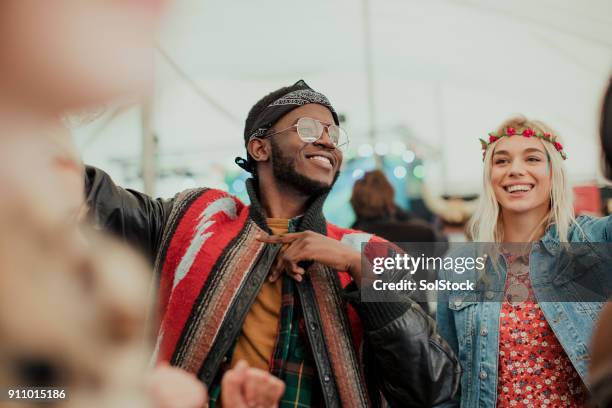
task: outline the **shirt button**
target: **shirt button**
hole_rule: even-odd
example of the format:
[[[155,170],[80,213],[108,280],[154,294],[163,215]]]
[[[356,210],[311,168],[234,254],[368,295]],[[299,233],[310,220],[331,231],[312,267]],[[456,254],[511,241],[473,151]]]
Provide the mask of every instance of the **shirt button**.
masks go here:
[[[483,337],[488,335],[488,331],[487,328],[482,328],[480,332],[480,335],[483,336]]]
[[[323,379],[325,383],[328,383],[330,381],[330,377],[327,375],[325,375]]]
[[[455,307],[460,307],[462,305],[462,301],[460,300],[456,300],[454,303]]]
[[[486,291],[485,295],[488,300],[489,298],[489,300],[493,299],[494,295],[495,294],[491,291]]]
[[[317,326],[315,322],[311,322],[310,325],[310,326],[313,331],[317,329]]]
[[[485,371],[481,371],[479,374],[479,378],[482,380],[485,380],[488,376],[486,372]]]

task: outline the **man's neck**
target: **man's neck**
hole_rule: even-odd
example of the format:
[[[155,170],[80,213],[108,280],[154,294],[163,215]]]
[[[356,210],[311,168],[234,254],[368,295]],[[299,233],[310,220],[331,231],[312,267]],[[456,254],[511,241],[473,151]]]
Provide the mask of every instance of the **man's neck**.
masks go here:
[[[259,182],[259,199],[263,210],[267,218],[275,218],[290,219],[303,214],[306,209],[310,197],[301,194],[291,187],[277,184],[278,183],[263,183]]]

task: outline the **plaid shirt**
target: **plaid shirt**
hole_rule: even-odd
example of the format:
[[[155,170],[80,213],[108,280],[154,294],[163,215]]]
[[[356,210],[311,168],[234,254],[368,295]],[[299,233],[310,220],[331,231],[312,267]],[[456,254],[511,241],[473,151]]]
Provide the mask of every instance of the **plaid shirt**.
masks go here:
[[[323,407],[324,403],[313,357],[308,342],[294,279],[283,275],[282,304],[280,319],[280,328],[272,358],[270,372],[284,382],[286,386],[284,394],[279,402],[279,407],[283,408],[296,407]],[[220,397],[220,382],[222,375],[229,367],[229,363],[225,363],[221,368],[209,390],[210,408],[216,407]],[[231,361],[233,346],[224,362]]]
[[[270,372],[284,382],[286,386],[284,394],[279,402],[279,408],[300,407],[323,407],[324,403],[314,359],[309,344],[295,281],[287,275],[283,275],[282,292],[282,302],[279,325],[279,330],[271,360]],[[222,375],[229,368],[229,364],[236,342],[226,358],[209,390],[209,407],[214,408],[220,399],[220,384]],[[289,221],[289,232],[295,231],[300,218],[294,218]]]
[[[275,349],[272,358],[270,372],[285,382],[286,388],[285,392],[279,403],[279,407],[318,407],[324,405],[314,359],[310,350],[303,317],[295,282],[291,277],[283,276],[283,291],[280,328]]]

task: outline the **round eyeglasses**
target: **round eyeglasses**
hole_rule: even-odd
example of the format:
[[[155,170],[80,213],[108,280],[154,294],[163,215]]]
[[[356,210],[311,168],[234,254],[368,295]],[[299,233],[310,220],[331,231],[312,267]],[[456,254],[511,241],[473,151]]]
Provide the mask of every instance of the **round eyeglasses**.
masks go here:
[[[290,129],[296,128],[297,133],[301,140],[307,143],[313,143],[320,139],[323,135],[324,130],[327,129],[328,136],[334,147],[342,151],[346,150],[349,143],[348,136],[342,128],[334,124],[327,124],[315,119],[306,117],[302,117],[293,125],[287,128],[271,133],[266,134],[261,137],[269,137],[286,131]]]

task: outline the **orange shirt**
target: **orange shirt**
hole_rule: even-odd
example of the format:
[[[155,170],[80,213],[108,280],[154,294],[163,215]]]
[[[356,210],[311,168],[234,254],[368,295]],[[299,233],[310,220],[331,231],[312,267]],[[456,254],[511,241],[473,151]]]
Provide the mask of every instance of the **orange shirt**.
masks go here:
[[[247,315],[233,353],[231,364],[232,368],[239,360],[246,360],[250,366],[269,371],[269,365],[276,341],[282,300],[282,278],[272,283],[266,280]],[[267,224],[275,235],[283,234],[288,232],[288,219],[267,218]]]

